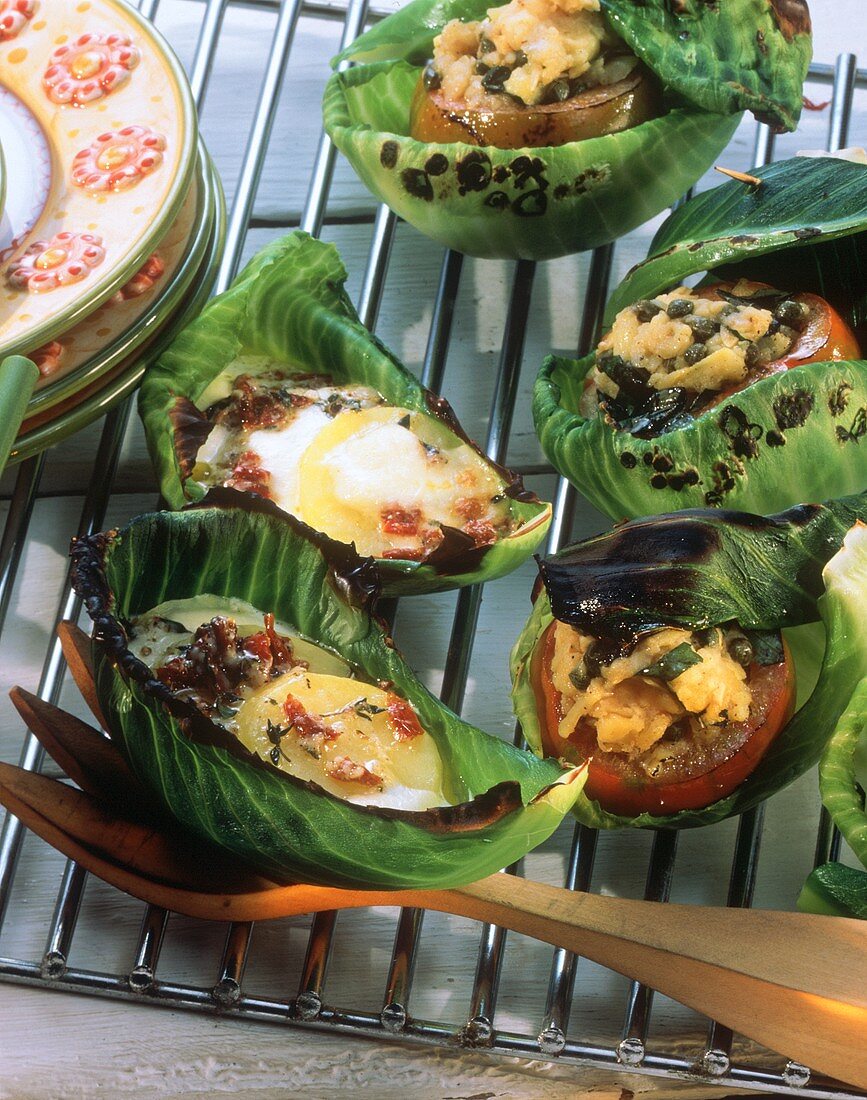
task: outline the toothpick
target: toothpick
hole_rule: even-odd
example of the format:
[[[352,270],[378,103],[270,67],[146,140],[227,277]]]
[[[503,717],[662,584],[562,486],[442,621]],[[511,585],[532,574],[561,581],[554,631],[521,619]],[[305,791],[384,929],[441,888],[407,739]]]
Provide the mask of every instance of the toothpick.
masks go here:
[[[763,182],[760,178],[749,174],[729,169],[719,166],[715,166],[715,170],[735,180],[746,183],[754,187],[760,187]]]

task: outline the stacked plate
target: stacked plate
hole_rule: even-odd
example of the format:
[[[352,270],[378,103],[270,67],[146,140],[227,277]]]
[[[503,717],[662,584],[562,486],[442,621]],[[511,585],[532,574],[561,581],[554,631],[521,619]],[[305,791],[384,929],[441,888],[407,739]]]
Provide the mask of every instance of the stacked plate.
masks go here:
[[[176,58],[152,27],[122,0],[91,0],[76,4],[50,4],[42,0],[0,0],[0,202],[0,359],[15,352],[31,356],[40,368],[40,377],[10,458],[13,462],[34,454],[92,421],[135,387],[149,358],[200,308],[213,283],[225,225],[221,184],[198,135],[195,110],[187,80]]]

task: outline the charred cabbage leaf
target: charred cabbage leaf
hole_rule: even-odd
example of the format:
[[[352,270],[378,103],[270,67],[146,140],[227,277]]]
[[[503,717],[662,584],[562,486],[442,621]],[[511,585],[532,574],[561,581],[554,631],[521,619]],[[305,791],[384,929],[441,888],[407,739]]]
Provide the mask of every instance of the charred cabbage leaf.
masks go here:
[[[824,590],[823,568],[854,522],[867,519],[866,493],[817,505],[800,505],[768,518],[734,511],[694,510],[633,520],[601,535],[574,544],[539,562],[554,616],[581,629],[621,641],[666,625],[700,629],[734,620],[748,630],[772,630],[817,621],[817,599]]]
[[[659,538],[653,538],[653,520],[629,526],[622,550],[623,580],[617,581],[614,551],[618,531],[566,550],[577,575],[581,570],[582,547],[587,545],[588,593],[594,576],[604,584],[596,618],[592,601],[586,601],[579,620],[584,630],[621,637],[663,623],[687,625],[695,613],[698,625],[716,625],[736,618],[745,625],[767,630],[822,620],[825,630],[824,654],[815,687],[751,774],[732,794],[700,811],[685,811],[663,817],[643,814],[631,820],[607,813],[582,793],[573,811],[583,823],[598,827],[691,827],[716,822],[755,806],[816,764],[847,704],[852,684],[867,675],[867,640],[861,621],[867,590],[866,551],[852,552],[853,536],[846,531],[867,508],[867,499],[831,503],[818,510],[809,507],[766,520],[755,516],[730,517],[731,531],[721,538],[717,527],[706,528],[714,537],[691,542],[688,532],[693,518],[687,513],[685,527],[677,528],[681,516],[659,517]],[[540,636],[555,617],[546,591],[541,592],[511,656],[513,704],[530,747],[541,752],[541,734],[529,665]],[[816,671],[808,643],[792,646],[797,678],[811,683]],[[583,580],[577,582],[567,600],[567,609],[574,609]],[[554,585],[559,606],[564,588],[562,576]],[[649,583],[641,583],[642,561],[650,574]],[[605,561],[605,538],[611,538],[611,557]],[[825,561],[820,587],[816,585],[817,571]],[[668,554],[670,564],[659,565],[659,554]]]
[[[810,15],[805,0],[728,0],[722,4],[698,0],[602,0],[602,8],[616,33],[673,91],[710,113],[729,114],[750,110],[777,129],[794,129],[801,111],[802,88],[812,52]],[[430,58],[434,38],[451,19],[480,20],[492,5],[490,0],[414,0],[360,36],[334,59],[334,64],[347,60],[367,62],[402,59],[418,65]]]
[[[423,233],[446,246],[478,257],[545,259],[597,247],[631,230],[676,201],[710,166],[734,133],[740,116],[712,114],[688,104],[673,107],[667,114],[622,132],[555,147],[509,150],[455,143],[423,143],[410,137],[410,104],[421,71],[404,61],[388,61],[354,67],[332,75],[324,93],[323,112],[326,131],[370,191]]]
[[[269,244],[250,261],[229,289],[209,303],[199,316],[178,336],[145,376],[138,405],[164,499],[175,510],[202,498],[206,489],[190,478],[196,453],[210,427],[196,403],[213,380],[239,355],[265,355],[296,370],[330,376],[337,384],[362,383],[378,391],[389,403],[434,416],[454,436],[481,452],[467,437],[447,402],[423,388],[384,345],[362,325],[344,289],[347,274],[335,248],[298,231]],[[517,567],[542,540],[550,520],[550,507],[524,488],[519,476],[491,462],[487,464],[503,478],[511,520],[521,523],[511,535],[477,548],[459,530],[424,562],[379,559],[385,593],[398,594],[446,589],[497,577]],[[230,497],[253,499],[250,494],[226,489]]]
[[[601,412],[587,419],[578,407],[596,358],[591,354],[579,360],[550,356],[542,366],[533,394],[534,422],[546,455],[594,504],[615,519],[677,509],[710,506],[770,512],[806,499],[821,500],[862,490],[867,481],[867,449],[860,443],[867,433],[867,365],[863,360],[813,363],[760,379],[714,406],[671,423],[658,434],[634,433]],[[605,324],[628,305],[674,287],[691,275],[712,270],[714,279],[743,277],[769,283],[781,290],[808,290],[828,299],[851,325],[864,347],[867,327],[867,167],[829,157],[797,158],[755,170],[764,183],[757,189],[734,181],[695,197],[672,214],[658,231],[647,259],[635,266],[609,299]]]
[[[191,834],[220,845],[276,880],[362,887],[448,887],[476,880],[515,860],[549,836],[572,805],[583,783],[582,769],[564,770],[553,761],[542,761],[461,721],[420,684],[371,615],[376,576],[370,562],[293,520],[236,509],[195,508],[181,513],[164,512],[140,517],[124,529],[78,541],[73,549],[75,585],[95,623],[94,644],[99,699],[113,736],[138,778]],[[129,651],[123,622],[164,602],[205,593],[240,598],[261,609],[267,608],[302,635],[338,653],[364,680],[392,682],[393,690],[411,703],[425,731],[434,738],[442,760],[447,796],[453,805],[417,812],[354,805],[331,795],[313,783],[303,783],[246,750],[240,742],[169,691]]]

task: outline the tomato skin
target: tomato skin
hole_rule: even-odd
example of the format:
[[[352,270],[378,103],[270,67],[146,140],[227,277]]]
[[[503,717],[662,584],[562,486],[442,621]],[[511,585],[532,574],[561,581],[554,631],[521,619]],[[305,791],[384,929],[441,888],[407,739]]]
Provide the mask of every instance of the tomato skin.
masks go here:
[[[585,793],[609,813],[630,817],[642,814],[665,815],[687,810],[699,810],[728,795],[740,785],[755,768],[794,711],[795,693],[794,667],[790,652],[784,641],[785,661],[773,666],[751,665],[747,679],[753,692],[753,705],[746,724],[747,738],[736,751],[705,772],[679,782],[643,783],[628,782],[617,770],[607,765],[606,753],[599,752],[589,757]],[[558,729],[561,716],[561,695],[552,682],[551,666],[555,642],[555,620],[543,633],[533,653],[531,675],[540,721],[543,752],[548,756],[565,757],[575,763],[583,762],[575,745],[559,737]]]
[[[741,391],[760,378],[814,362],[857,360],[862,357],[861,349],[854,333],[842,316],[824,298],[809,292],[801,292],[792,295],[792,300],[804,303],[809,308],[809,319],[806,327],[785,356],[768,364],[739,384],[718,393],[704,408],[712,407],[733,394]],[[720,290],[730,292],[734,284],[729,281],[700,288],[696,292],[699,296],[716,299]],[[774,289],[764,283],[752,283],[756,289]]]
[[[416,88],[410,109],[410,136],[422,142],[441,144],[455,142],[506,149],[558,146],[631,128],[662,113],[661,93],[656,82],[647,70],[640,66],[625,79],[604,88],[590,90],[561,103],[493,110],[464,107],[446,100],[439,90],[429,90],[421,77]]]

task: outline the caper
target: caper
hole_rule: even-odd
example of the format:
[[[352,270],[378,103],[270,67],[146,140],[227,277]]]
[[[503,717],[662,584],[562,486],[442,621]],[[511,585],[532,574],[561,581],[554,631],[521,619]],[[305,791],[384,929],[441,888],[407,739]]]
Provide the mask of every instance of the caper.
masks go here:
[[[509,67],[504,65],[499,65],[493,67],[482,76],[481,82],[486,91],[491,93],[502,92],[504,83],[511,75],[511,71]]]
[[[668,303],[666,311],[668,316],[673,319],[679,319],[687,316],[693,313],[694,309],[694,303],[688,299],[675,299]]]
[[[478,61],[475,63],[474,70],[476,75],[483,76],[490,71],[490,66],[485,63],[486,62]]]
[[[652,300],[641,300],[635,304],[633,308],[637,318],[642,323],[647,323],[651,321],[653,317],[662,312],[662,307]]]
[[[806,326],[809,312],[807,304],[791,299],[787,299],[780,303],[774,311],[774,317],[780,322],[801,333]]]
[[[588,686],[592,678],[588,671],[584,660],[582,658],[569,673],[569,679],[573,686],[579,691],[585,690]]]
[[[759,343],[752,343],[747,348],[745,352],[745,364],[748,369],[752,370],[763,366],[770,361],[765,352]]]
[[[717,644],[719,635],[719,631],[717,627],[710,627],[694,631],[692,635],[692,640],[696,649],[704,648],[713,646]]]
[[[732,659],[744,668],[749,668],[753,660],[753,648],[748,639],[741,635],[736,635],[728,640],[727,645],[728,652]]]
[[[441,77],[431,62],[424,68],[423,79],[424,87],[429,91],[433,91],[439,89],[441,85]]]
[[[519,49],[515,54],[515,59],[511,66],[513,70],[520,67],[527,65],[528,61],[528,57],[524,51]]]
[[[496,49],[494,42],[485,36],[480,36],[478,51],[480,54],[492,52]]]
[[[570,92],[569,82],[564,78],[558,78],[550,83],[546,88],[543,94],[542,101],[543,104],[562,102],[569,98]]]
[[[685,351],[683,357],[686,363],[691,366],[696,364],[708,355],[708,351],[704,344],[700,343],[694,343]]]
[[[719,331],[719,326],[712,318],[692,316],[687,318],[684,322],[691,328],[695,342],[704,342],[708,340]]]

